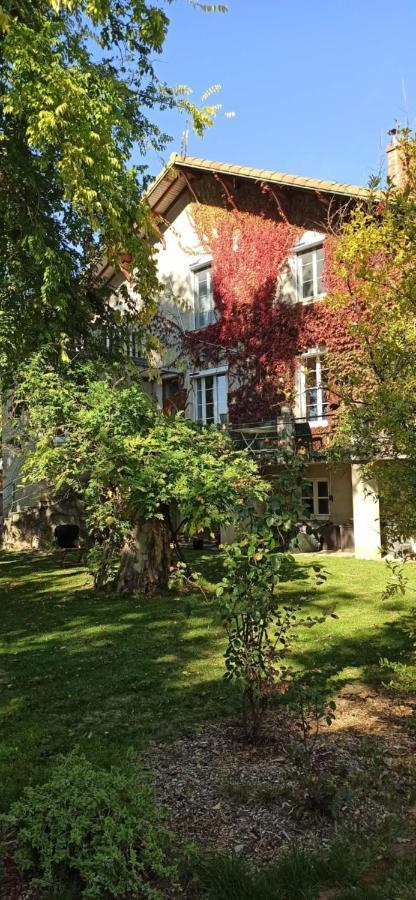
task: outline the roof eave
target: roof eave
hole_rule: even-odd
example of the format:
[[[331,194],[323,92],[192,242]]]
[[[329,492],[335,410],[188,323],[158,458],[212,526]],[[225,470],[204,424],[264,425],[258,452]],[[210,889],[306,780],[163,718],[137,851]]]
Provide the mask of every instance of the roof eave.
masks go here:
[[[159,188],[166,178],[174,182],[175,176],[179,177],[180,170],[190,170],[247,179],[253,181],[275,184],[281,187],[287,187],[315,193],[323,193],[353,199],[367,199],[370,194],[369,189],[362,186],[333,182],[267,170],[244,167],[197,158],[183,156],[177,153],[172,153],[168,163],[147,191],[147,198],[153,208],[153,197],[156,208],[160,199]]]

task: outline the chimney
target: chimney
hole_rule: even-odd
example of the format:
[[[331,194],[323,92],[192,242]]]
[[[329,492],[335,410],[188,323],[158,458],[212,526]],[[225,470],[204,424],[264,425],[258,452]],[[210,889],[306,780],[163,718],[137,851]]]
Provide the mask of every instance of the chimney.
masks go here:
[[[387,133],[391,138],[391,143],[386,147],[387,161],[387,174],[392,183],[395,188],[399,188],[403,186],[405,176],[403,154],[398,138],[398,128],[393,128]]]

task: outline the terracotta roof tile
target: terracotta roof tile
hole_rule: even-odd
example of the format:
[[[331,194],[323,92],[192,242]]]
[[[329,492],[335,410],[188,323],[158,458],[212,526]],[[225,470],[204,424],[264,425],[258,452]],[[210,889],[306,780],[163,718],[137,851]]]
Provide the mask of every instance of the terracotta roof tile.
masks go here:
[[[168,165],[164,168],[148,191],[148,197],[152,205],[156,206],[163,193],[163,186],[180,174],[181,169],[193,169],[203,172],[216,172],[238,177],[301,188],[305,190],[319,191],[349,197],[367,198],[369,192],[366,187],[318,179],[274,171],[208,160],[202,158],[183,156],[177,153],[172,153]]]

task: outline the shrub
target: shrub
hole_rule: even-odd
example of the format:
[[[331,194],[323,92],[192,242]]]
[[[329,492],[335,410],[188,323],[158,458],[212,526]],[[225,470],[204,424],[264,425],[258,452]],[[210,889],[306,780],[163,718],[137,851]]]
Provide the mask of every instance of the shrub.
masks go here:
[[[13,804],[8,815],[3,817],[3,824],[15,846],[14,860],[19,870],[31,873],[33,885],[46,890],[51,897],[67,886],[77,886],[76,897],[97,898],[130,896],[155,899],[162,896],[157,886],[163,879],[175,877],[175,866],[167,861],[171,842],[169,832],[161,827],[161,816],[155,805],[153,790],[148,778],[131,766],[124,771],[113,769],[107,771],[96,768],[77,750],[59,759],[48,781],[40,786],[25,788],[22,799]]]
[[[331,689],[327,674],[320,670],[311,670],[303,673],[295,673],[292,678],[292,682],[284,700],[289,709],[295,713],[296,724],[305,753],[309,755],[313,752],[322,726],[325,722],[329,727],[335,719],[336,704],[332,696]]]
[[[290,673],[284,661],[288,651],[289,641],[297,627],[301,625],[309,627],[325,620],[326,615],[301,617],[301,611],[308,599],[303,571],[290,554],[280,552],[272,532],[267,526],[270,519],[266,519],[263,531],[246,533],[241,540],[224,549],[224,577],[216,589],[220,612],[228,641],[225,657],[226,672],[224,678],[240,680],[243,684],[243,713],[247,738],[255,739],[259,733],[262,719],[268,701],[276,690],[277,685],[287,679]],[[296,584],[298,596],[296,602],[289,601],[284,589],[290,581]],[[314,566],[317,583],[321,583],[325,578],[319,566]]]

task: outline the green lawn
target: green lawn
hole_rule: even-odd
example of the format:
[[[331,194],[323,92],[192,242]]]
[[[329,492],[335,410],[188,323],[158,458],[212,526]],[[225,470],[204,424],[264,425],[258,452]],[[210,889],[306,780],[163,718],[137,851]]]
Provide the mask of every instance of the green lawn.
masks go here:
[[[201,725],[207,719],[235,712],[236,687],[222,680],[224,637],[213,607],[201,597],[180,597],[173,593],[153,599],[141,599],[93,596],[87,571],[76,567],[60,570],[52,555],[1,553],[0,558],[1,625],[0,664],[1,707],[0,766],[0,805],[4,809],[28,782],[43,779],[54,756],[79,744],[99,765],[121,760],[129,747],[139,748],[152,738],[168,739]],[[321,557],[330,576],[312,606],[334,610],[340,618],[303,632],[292,650],[295,665],[330,665],[340,683],[350,679],[373,677],[380,656],[397,657],[406,650],[406,638],[401,626],[404,610],[415,604],[416,566],[409,565],[410,590],[404,600],[381,604],[380,595],[387,576],[382,562],[363,562],[348,558]],[[215,553],[200,554],[198,562],[209,581],[217,579],[221,560]],[[317,557],[301,557],[307,565]]]

